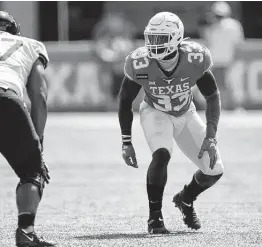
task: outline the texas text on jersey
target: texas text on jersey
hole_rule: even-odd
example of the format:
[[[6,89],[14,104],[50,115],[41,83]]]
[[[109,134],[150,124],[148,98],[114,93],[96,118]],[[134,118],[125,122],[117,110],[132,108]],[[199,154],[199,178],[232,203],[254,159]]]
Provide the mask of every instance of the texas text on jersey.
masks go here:
[[[40,58],[44,65],[46,67],[49,60],[47,52],[44,44],[38,41],[17,35],[13,35],[7,32],[0,32],[0,76],[1,80],[0,83],[0,87],[5,88],[9,88],[15,91],[19,96],[19,97],[23,97],[23,91],[25,86],[32,67],[36,60]]]
[[[180,45],[178,50],[179,54],[179,60],[176,66],[172,71],[168,72],[162,69],[158,64],[157,60],[148,57],[148,52],[146,47],[140,47],[127,56],[124,71],[125,75],[130,79],[143,86],[145,93],[145,100],[148,104],[157,109],[177,117],[183,115],[188,109],[192,101],[192,93],[191,88],[195,85],[197,80],[204,74],[204,72],[210,69],[212,65],[212,61],[210,53],[206,47],[195,42],[183,41]]]

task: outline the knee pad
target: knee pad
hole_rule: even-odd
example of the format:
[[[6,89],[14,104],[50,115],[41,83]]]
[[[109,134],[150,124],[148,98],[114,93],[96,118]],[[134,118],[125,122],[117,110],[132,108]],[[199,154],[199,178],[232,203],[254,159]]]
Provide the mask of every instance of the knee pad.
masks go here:
[[[32,176],[25,176],[20,178],[20,181],[17,186],[16,191],[16,193],[19,188],[20,187],[25,184],[30,183],[38,187],[40,198],[42,198],[44,186],[44,180],[43,176],[39,174],[36,174]]]
[[[198,170],[195,174],[196,175],[194,175],[197,182],[202,186],[207,188],[212,186],[222,177],[223,173],[219,174],[220,175],[215,175],[213,176],[204,174],[202,171]]]
[[[157,150],[153,153],[152,157],[153,155],[153,160],[156,165],[167,166],[169,161],[171,157],[169,152],[168,150],[164,148],[161,148]]]

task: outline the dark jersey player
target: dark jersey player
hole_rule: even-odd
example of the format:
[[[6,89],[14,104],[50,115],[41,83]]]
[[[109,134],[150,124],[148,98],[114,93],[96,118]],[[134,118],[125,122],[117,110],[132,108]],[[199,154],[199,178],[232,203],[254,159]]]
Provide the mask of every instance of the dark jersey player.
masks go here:
[[[201,44],[185,40],[183,23],[175,14],[167,12],[161,12],[151,18],[144,32],[145,46],[139,48],[132,52],[126,59],[124,70],[125,75],[120,94],[119,112],[118,113],[122,136],[122,156],[128,166],[138,167],[131,137],[132,119],[133,121],[132,103],[142,87],[146,96],[140,106],[140,121],[149,147],[152,153],[152,160],[149,166],[146,179],[149,208],[148,230],[150,234],[161,233],[169,233],[165,227],[162,215],[162,198],[167,179],[167,167],[172,153],[173,139],[182,151],[198,168],[189,184],[185,185],[183,189],[172,198],[175,205],[182,213],[184,222],[189,228],[199,229],[201,225],[193,206],[194,201],[198,195],[216,183],[221,177],[223,173],[223,164],[217,147],[216,134],[220,113],[220,98],[215,79],[211,71],[212,61],[209,50]],[[206,125],[200,118],[192,101],[192,88],[196,85],[206,99]]]
[[[47,89],[44,70],[49,60],[45,47],[42,43],[35,40],[20,36],[19,26],[11,15],[4,11],[0,11],[0,116],[0,151],[13,169],[20,180],[16,189],[16,199],[18,211],[18,227],[16,233],[16,245],[19,247],[31,246],[38,247],[54,245],[37,236],[34,230],[34,222],[38,206],[42,196],[45,183],[48,183],[50,178],[42,154],[44,130],[47,116],[47,108],[46,103],[47,93]],[[26,89],[31,103],[31,116],[27,110],[23,96],[24,88]]]

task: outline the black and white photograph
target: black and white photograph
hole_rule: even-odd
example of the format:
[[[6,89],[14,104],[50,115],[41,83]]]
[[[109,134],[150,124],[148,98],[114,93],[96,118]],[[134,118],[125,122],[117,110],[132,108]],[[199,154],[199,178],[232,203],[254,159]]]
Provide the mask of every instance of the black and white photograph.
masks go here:
[[[262,247],[262,1],[0,1],[0,247],[231,247]]]

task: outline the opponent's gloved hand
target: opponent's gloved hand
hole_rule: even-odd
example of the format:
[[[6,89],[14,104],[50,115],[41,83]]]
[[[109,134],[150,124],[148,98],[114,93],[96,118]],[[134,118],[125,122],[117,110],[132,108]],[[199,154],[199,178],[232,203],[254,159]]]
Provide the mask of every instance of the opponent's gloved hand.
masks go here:
[[[131,166],[135,168],[138,168],[136,157],[135,151],[132,144],[127,144],[129,145],[123,144],[122,147],[122,156],[125,162],[128,166]]]
[[[42,158],[41,156],[42,161],[41,164],[42,162],[41,167],[41,175],[43,176],[44,180],[48,185],[49,183],[50,177],[49,173],[49,169],[47,165],[44,160],[43,155],[43,153],[41,153]]]
[[[213,169],[216,163],[217,159],[217,150],[216,145],[217,143],[215,138],[205,138],[202,144],[201,149],[199,153],[198,158],[200,159],[202,158],[205,151],[207,151],[209,155],[210,159],[210,168]]]
[[[43,168],[45,169],[42,170],[42,174],[46,183],[49,184],[50,177],[49,173],[49,169],[47,165],[45,163]]]

